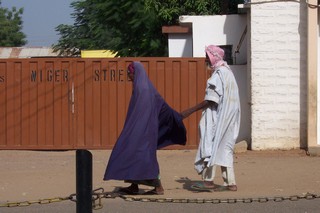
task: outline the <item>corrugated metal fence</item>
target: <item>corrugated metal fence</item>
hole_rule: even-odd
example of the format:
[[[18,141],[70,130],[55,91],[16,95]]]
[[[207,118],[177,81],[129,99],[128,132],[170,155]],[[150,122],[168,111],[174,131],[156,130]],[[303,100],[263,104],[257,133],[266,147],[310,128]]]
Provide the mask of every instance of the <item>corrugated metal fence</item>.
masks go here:
[[[203,100],[207,74],[204,63],[204,58],[122,58],[100,59],[62,58],[33,58],[29,59],[0,59],[0,149],[47,150],[98,149],[111,149],[120,133],[123,126],[132,90],[132,82],[127,78],[126,67],[132,61],[141,61],[148,73],[149,77],[165,100],[177,111],[181,111]],[[172,149],[192,149],[197,147],[198,139],[198,123],[201,115],[199,111],[184,121],[188,132],[188,139],[187,146],[178,146],[168,147]]]

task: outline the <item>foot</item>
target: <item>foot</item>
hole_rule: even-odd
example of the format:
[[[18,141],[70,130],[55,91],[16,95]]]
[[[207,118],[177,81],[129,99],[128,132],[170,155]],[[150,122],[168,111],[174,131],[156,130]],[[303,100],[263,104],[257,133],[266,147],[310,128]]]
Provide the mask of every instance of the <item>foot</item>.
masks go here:
[[[154,189],[157,193],[159,195],[163,195],[164,194],[164,190],[161,184],[159,187],[155,187]]]
[[[227,186],[220,186],[214,189],[214,191],[220,192],[225,191],[237,191],[237,186],[235,185],[229,185]]]
[[[203,181],[203,185],[205,188],[209,188],[212,189],[216,188],[216,186],[213,181]]]
[[[148,191],[142,194],[145,195],[163,195],[164,194],[164,190],[163,189],[161,190],[162,189],[157,189],[157,187],[152,190]]]
[[[130,195],[137,195],[139,193],[139,189],[137,184],[132,184],[128,187],[124,187],[119,189],[118,191],[122,193],[124,193]]]
[[[193,189],[200,190],[205,190],[205,191],[217,189],[216,188],[219,186],[215,184],[214,185],[213,181],[204,181],[202,182],[198,182],[191,186]]]
[[[156,187],[152,190],[145,192],[144,195],[163,195],[164,193],[164,189],[162,185],[160,179],[159,182],[159,186]]]
[[[229,191],[237,191],[237,186],[235,185],[229,185],[228,187]]]

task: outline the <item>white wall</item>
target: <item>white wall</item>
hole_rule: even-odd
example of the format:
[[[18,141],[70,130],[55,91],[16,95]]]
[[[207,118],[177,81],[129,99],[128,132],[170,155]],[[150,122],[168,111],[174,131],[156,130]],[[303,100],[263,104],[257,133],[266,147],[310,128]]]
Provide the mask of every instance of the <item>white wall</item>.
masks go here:
[[[305,2],[291,2],[277,2],[257,4],[251,4],[251,58],[252,122],[252,150],[275,149],[289,149],[302,147],[306,147],[307,109],[307,18],[307,8]],[[255,0],[254,3],[261,2],[261,0]]]
[[[319,27],[320,19],[320,11],[318,10],[318,43],[318,60],[317,68],[318,66],[317,80],[318,84],[317,93],[317,132],[318,136],[317,139],[317,144],[320,145],[320,112],[320,41],[320,31]]]
[[[234,52],[240,40],[241,36],[245,29],[247,22],[246,15],[216,15],[212,16],[180,16],[180,23],[185,24],[192,23],[193,43],[193,57],[205,57],[205,52],[204,54],[205,47],[211,44],[220,45],[233,45],[233,52]],[[240,53],[235,55],[237,64],[246,64],[247,60],[247,35],[240,49]]]
[[[192,35],[190,34],[184,34],[181,33],[177,34],[169,34],[168,37],[168,43],[169,53],[169,57],[192,57]]]
[[[251,118],[250,114],[249,97],[248,91],[247,88],[248,88],[247,67],[246,65],[231,65],[230,68],[231,68],[233,72],[238,85],[239,91],[240,100],[241,114],[241,119],[239,135],[237,139],[237,143],[244,140],[248,142],[249,144],[250,140],[251,129],[250,122]]]

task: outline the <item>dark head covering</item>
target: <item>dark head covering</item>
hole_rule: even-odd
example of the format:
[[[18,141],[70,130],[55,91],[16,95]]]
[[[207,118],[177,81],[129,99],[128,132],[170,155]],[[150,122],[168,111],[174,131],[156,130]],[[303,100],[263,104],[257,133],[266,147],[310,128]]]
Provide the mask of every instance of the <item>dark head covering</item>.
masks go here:
[[[159,166],[157,161],[156,152],[157,149],[173,144],[178,144],[185,145],[186,141],[186,130],[183,124],[180,114],[167,105],[164,100],[153,86],[140,62],[133,62],[134,72],[133,92],[130,101],[124,127],[112,151],[104,177],[104,180],[114,179],[117,180],[139,180],[156,179],[159,174]]]
[[[134,62],[130,63],[127,70],[129,70],[127,71],[133,74],[134,74],[134,63],[132,63]]]

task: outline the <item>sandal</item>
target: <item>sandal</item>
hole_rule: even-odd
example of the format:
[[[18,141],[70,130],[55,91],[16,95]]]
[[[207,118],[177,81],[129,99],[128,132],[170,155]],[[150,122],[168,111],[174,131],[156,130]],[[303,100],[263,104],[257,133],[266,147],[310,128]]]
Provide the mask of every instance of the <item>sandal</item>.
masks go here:
[[[214,189],[214,191],[218,192],[227,191],[237,191],[237,186],[235,185],[230,185],[228,186],[220,186]]]
[[[191,188],[202,191],[211,191],[215,189],[216,187],[217,189],[217,185],[214,184],[209,186],[210,185],[206,185],[204,182],[199,182],[197,183],[193,184],[195,185],[191,185]]]
[[[229,191],[237,191],[237,186],[235,185],[229,185],[228,187]]]
[[[119,188],[118,192],[130,195],[137,195],[139,193],[139,189],[136,189],[131,186],[127,187]]]
[[[148,191],[142,194],[145,195],[163,195],[164,193],[164,191],[157,191],[155,189]]]

